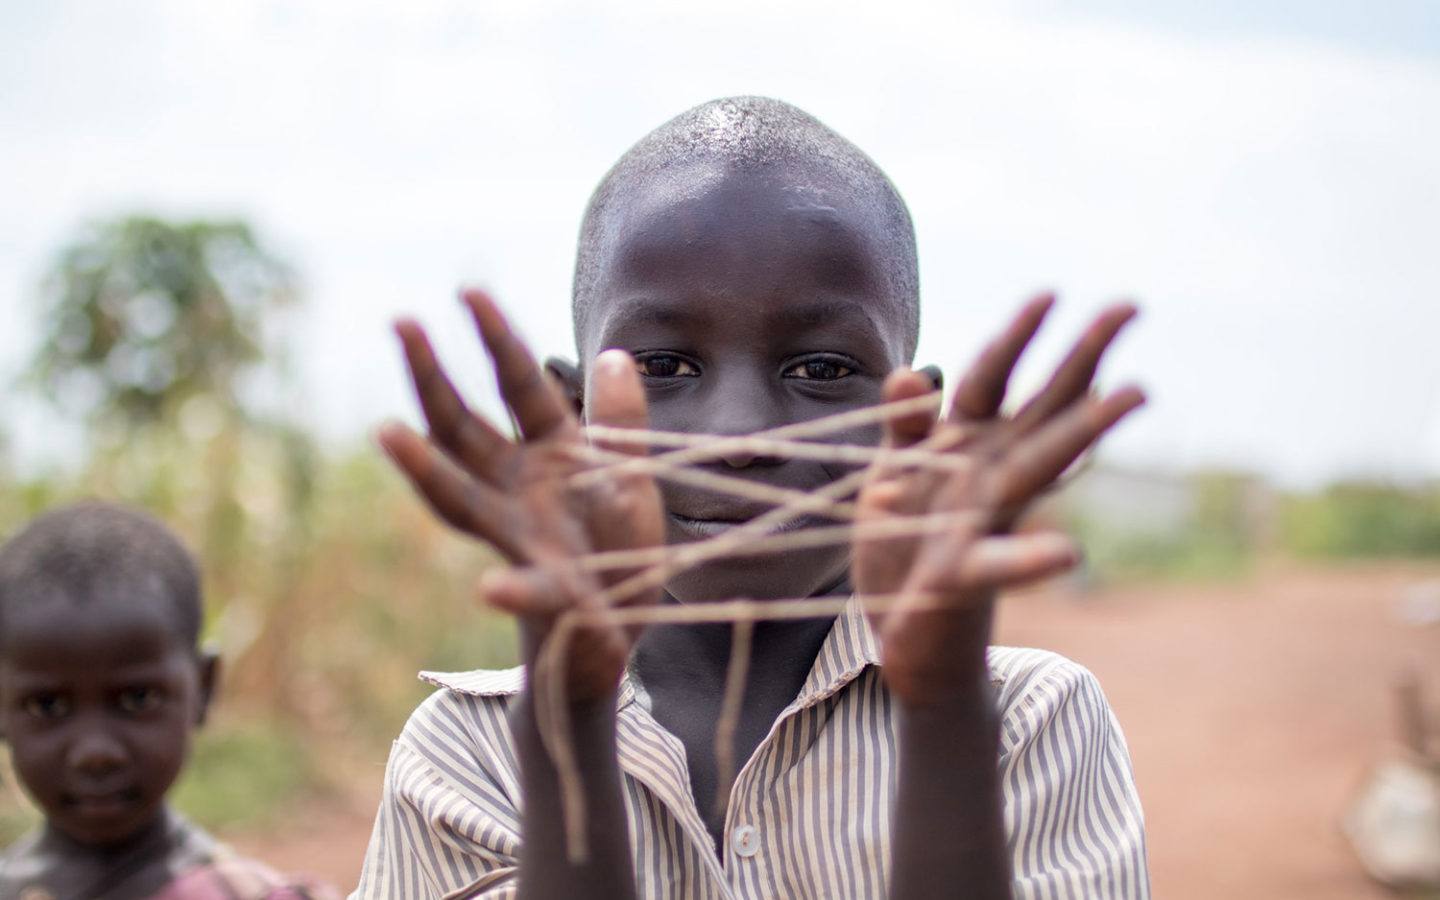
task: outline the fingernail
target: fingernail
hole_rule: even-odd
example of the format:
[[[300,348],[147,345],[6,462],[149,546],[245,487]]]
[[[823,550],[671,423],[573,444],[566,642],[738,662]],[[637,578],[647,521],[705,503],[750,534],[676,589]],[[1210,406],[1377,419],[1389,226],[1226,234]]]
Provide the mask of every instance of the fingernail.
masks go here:
[[[388,421],[375,428],[373,435],[373,439],[388,456],[395,458],[395,453],[392,443],[396,439],[399,429],[398,424],[393,421]]]
[[[596,365],[597,371],[603,371],[611,375],[622,373],[633,365],[632,358],[628,352],[618,349],[610,349],[601,352],[596,359]]]
[[[500,586],[504,581],[506,576],[504,570],[497,568],[491,568],[483,572],[478,581],[478,589],[483,593],[487,594]]]

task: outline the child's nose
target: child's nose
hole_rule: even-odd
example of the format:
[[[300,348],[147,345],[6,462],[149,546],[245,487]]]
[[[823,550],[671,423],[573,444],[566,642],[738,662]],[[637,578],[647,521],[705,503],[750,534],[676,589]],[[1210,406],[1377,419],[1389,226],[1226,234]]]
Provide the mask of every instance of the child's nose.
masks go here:
[[[718,403],[711,413],[711,425],[709,429],[714,433],[728,437],[744,437],[779,425],[778,415],[766,405],[770,402],[761,389],[757,387],[748,390],[734,391],[731,396]],[[750,447],[739,446],[718,456],[719,460],[731,468],[740,469],[756,466],[777,465],[785,461],[780,457],[761,453]]]
[[[747,449],[738,449],[732,452],[722,454],[720,458],[725,464],[732,468],[741,469],[759,465],[777,465],[784,461],[782,457],[761,454]]]
[[[102,775],[122,766],[127,758],[123,745],[110,733],[102,729],[93,729],[82,734],[71,744],[66,762],[74,770],[93,775]]]

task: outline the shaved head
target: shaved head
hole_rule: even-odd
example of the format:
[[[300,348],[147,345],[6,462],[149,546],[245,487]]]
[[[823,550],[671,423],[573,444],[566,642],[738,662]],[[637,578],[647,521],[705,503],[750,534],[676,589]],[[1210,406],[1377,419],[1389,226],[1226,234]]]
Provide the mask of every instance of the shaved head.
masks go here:
[[[793,202],[823,207],[841,204],[863,210],[868,239],[883,260],[885,287],[901,320],[907,358],[913,354],[918,336],[919,307],[917,258],[913,226],[906,205],[885,174],[864,152],[810,115],[785,102],[761,97],[736,97],[712,101],[682,113],[645,136],[616,163],[594,192],[584,217],[579,238],[572,307],[576,341],[583,357],[594,352],[587,339],[592,309],[601,293],[613,247],[628,221],[659,204],[679,202],[705,192],[734,174],[773,177]]]
[[[166,605],[175,634],[189,647],[197,644],[202,624],[200,576],[194,558],[162,522],[142,511],[111,503],[91,501],[55,509],[37,518],[0,548],[0,620],[13,605],[26,602],[88,602],[112,598],[131,605],[145,598],[159,599]]]

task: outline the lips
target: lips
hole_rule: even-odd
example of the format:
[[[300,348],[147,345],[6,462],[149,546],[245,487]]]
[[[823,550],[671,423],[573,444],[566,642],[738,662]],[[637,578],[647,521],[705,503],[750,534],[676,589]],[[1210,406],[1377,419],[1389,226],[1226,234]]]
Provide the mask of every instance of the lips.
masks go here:
[[[65,806],[74,814],[85,818],[104,819],[127,815],[141,799],[139,788],[128,787],[119,789],[100,792],[94,791],[70,792],[62,798]]]
[[[734,518],[729,514],[702,516],[688,515],[673,511],[669,512],[669,519],[681,535],[693,540],[712,538],[745,524],[767,511],[768,508],[754,515],[741,518]],[[828,519],[811,515],[803,515],[775,525],[769,529],[769,533],[775,534],[789,532],[819,525],[832,524]]]
[[[776,507],[767,503],[674,485],[670,485],[663,489],[667,514],[672,526],[672,534],[686,540],[701,540],[717,536],[771,512]],[[770,533],[784,533],[815,526],[834,524],[832,519],[807,513],[770,528]],[[814,489],[807,486],[782,485],[792,490],[805,491]]]

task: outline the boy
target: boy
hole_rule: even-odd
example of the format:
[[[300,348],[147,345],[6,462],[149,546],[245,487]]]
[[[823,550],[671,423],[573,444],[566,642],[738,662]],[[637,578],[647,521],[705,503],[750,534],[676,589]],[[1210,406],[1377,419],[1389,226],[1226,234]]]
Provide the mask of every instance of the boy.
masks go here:
[[[523,670],[422,675],[442,689],[419,708],[392,750],[385,791],[357,897],[686,898],[1147,897],[1143,828],[1124,743],[1093,676],[1048,652],[987,648],[995,588],[1047,576],[1074,564],[1074,549],[1061,535],[1008,533],[1022,507],[1143,398],[1134,388],[1095,398],[1089,386],[1103,351],[1134,311],[1122,305],[1099,316],[1039,395],[1012,416],[1000,413],[1008,374],[1050,305],[1031,302],[962,380],[944,420],[923,412],[830,435],[831,442],[946,448],[957,468],[919,472],[878,462],[855,501],[862,521],[953,512],[961,524],[915,537],[704,562],[630,602],[700,604],[726,598],[905,597],[869,614],[853,600],[839,617],[757,623],[734,743],[741,766],[727,797],[712,803],[723,777],[714,747],[731,649],[729,626],[587,627],[570,642],[564,670],[568,722],[583,775],[585,859],[569,862],[557,771],[541,742],[535,695]],[[430,429],[429,441],[396,424],[381,430],[380,443],[440,517],[497,548],[513,565],[481,583],[485,601],[518,617],[527,668],[561,612],[596,609],[598,595],[631,573],[588,574],[571,563],[586,554],[696,541],[728,533],[765,507],[633,472],[573,487],[584,465],[580,423],[735,436],[930,393],[937,380],[909,369],[919,325],[914,231],[903,201],[870,159],[810,116],[774,100],[739,98],[705,104],[666,123],[631,149],[601,182],[582,224],[573,303],[580,368],[551,360],[547,380],[486,296],[465,293],[521,437],[514,443],[463,405],[414,322],[397,325]],[[791,492],[815,492],[846,474],[836,463],[768,456],[737,444],[697,469]]]
[[[199,575],[189,554],[158,520],[127,508],[92,501],[43,514],[0,549],[0,732],[8,742],[16,775],[45,816],[45,825],[0,853],[0,899],[77,900],[84,898],[191,900],[250,898],[303,898],[315,895],[288,884],[262,865],[239,858],[169,808],[164,799],[188,756],[192,730],[202,723],[216,684],[218,659],[197,646],[202,617]]]

